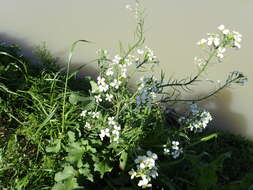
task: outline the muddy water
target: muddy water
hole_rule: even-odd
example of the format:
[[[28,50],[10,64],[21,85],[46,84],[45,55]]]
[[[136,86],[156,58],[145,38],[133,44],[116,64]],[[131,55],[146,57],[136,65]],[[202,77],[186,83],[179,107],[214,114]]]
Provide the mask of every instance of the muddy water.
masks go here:
[[[252,81],[253,77],[253,67],[252,63],[253,57],[253,1],[249,0],[197,0],[193,1],[163,0],[150,1],[146,0],[144,3],[147,15],[146,24],[146,44],[154,49],[161,62],[160,67],[166,72],[167,76],[173,76],[176,78],[180,78],[188,76],[196,71],[193,61],[193,57],[201,53],[200,49],[196,46],[196,42],[208,32],[215,31],[218,24],[224,24],[228,27],[240,31],[243,35],[242,50],[228,52],[224,62],[212,67],[204,79],[208,78],[216,80],[223,80],[229,71],[238,70],[243,71],[249,78],[248,84],[244,87],[238,87],[223,91],[218,97],[204,103],[214,115],[215,122],[220,127],[227,128],[247,136],[253,139],[253,116],[252,111],[253,85]],[[52,1],[48,0],[41,1],[27,0],[24,1],[14,0],[9,1],[2,1],[0,9],[0,39],[21,45],[25,48],[25,53],[30,52],[33,47],[45,41],[49,49],[63,60],[67,57],[67,52],[72,42],[79,39],[85,39],[95,42],[88,45],[82,45],[75,53],[74,63],[82,64],[96,57],[94,51],[100,47],[108,49],[115,54],[120,39],[123,42],[127,42],[132,39],[134,27],[134,20],[125,9],[125,4],[132,4],[134,1],[120,0],[109,0],[105,1],[99,0],[77,0],[73,1],[65,0],[56,0]],[[212,84],[207,83],[195,88],[193,95],[203,94],[210,88]],[[87,68],[87,72],[94,72],[95,65],[91,65]]]

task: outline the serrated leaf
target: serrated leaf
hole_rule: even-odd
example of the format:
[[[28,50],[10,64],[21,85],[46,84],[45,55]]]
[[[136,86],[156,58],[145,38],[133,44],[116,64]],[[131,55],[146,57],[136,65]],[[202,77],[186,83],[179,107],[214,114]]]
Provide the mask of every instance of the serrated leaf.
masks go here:
[[[111,172],[112,169],[114,169],[110,166],[109,165],[106,161],[101,161],[99,162],[94,164],[94,170],[99,172],[100,173],[100,177],[103,178],[104,174],[107,172]]]
[[[93,175],[91,172],[91,171],[88,164],[86,164],[81,168],[79,169],[79,173],[86,177],[87,177],[88,180],[92,182],[94,182]]]
[[[60,182],[69,178],[73,178],[71,177],[75,176],[75,171],[73,167],[71,166],[65,166],[63,171],[61,172],[56,173],[55,176],[55,180],[56,182]]]
[[[70,177],[72,178],[69,178],[63,182],[59,182],[54,185],[52,189],[53,190],[72,190],[77,188],[81,188],[78,186],[77,179],[74,177]]]
[[[61,147],[61,140],[59,139],[55,139],[57,140],[54,140],[51,146],[47,146],[46,148],[46,152],[58,153],[60,151]]]

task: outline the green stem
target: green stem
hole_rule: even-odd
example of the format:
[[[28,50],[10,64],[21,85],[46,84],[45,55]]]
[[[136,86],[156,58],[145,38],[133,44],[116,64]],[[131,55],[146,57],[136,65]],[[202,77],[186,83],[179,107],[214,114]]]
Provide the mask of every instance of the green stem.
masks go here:
[[[69,77],[69,71],[72,58],[74,50],[74,49],[79,42],[83,42],[88,43],[90,42],[86,40],[79,40],[77,41],[76,41],[72,44],[70,52],[68,58],[67,69],[67,73],[65,81],[64,92],[63,97],[62,114],[62,126],[61,124],[62,133],[64,133],[65,123],[65,110],[66,100],[67,88]]]
[[[197,80],[199,77],[205,70],[212,59],[216,52],[216,48],[209,56],[206,62],[206,63],[202,68],[193,79],[189,80],[188,82],[182,83],[168,83],[159,85],[158,88],[161,88],[169,86],[185,86],[189,85]]]

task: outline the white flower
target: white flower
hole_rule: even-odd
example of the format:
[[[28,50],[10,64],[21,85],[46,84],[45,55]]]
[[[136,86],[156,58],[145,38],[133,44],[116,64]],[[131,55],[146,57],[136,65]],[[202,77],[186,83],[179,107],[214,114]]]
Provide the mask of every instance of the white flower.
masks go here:
[[[177,150],[179,149],[179,142],[177,141],[172,141],[172,149]]]
[[[95,100],[97,103],[102,102],[102,99],[100,94],[95,96]]]
[[[149,47],[145,46],[145,48],[147,51],[148,60],[151,61],[153,61],[158,58],[156,56],[153,51],[153,49],[152,51]]]
[[[86,122],[84,127],[90,129],[91,127],[90,123]]]
[[[140,55],[144,54],[144,50],[138,49],[137,48],[137,53]]]
[[[239,32],[233,31],[233,36],[235,41],[238,42],[238,43],[242,41],[242,36]]]
[[[223,47],[219,47],[217,52],[217,56],[220,60],[221,59],[224,57],[223,53],[225,53],[226,49]]]
[[[87,114],[87,110],[83,110],[80,115],[81,117],[85,117]]]
[[[100,92],[106,92],[109,88],[109,87],[105,82],[105,78],[98,76],[97,78],[98,88]]]
[[[181,153],[182,155],[183,151],[181,147],[180,149],[176,150],[174,150],[171,154],[174,159],[177,159],[180,155]]]
[[[115,125],[117,123],[114,121],[115,117],[108,117],[108,125]]]
[[[99,77],[98,75],[97,80],[98,85],[104,84],[105,82],[105,78],[104,78],[100,76]]]
[[[113,82],[110,83],[110,86],[115,87],[113,88],[118,89],[121,84],[121,81],[120,81],[116,79],[114,79]]]
[[[158,168],[156,167],[155,160],[157,159],[157,155],[156,154],[151,152],[152,151],[147,151],[146,155],[140,156],[137,157],[134,161],[137,166],[136,165],[137,170],[135,171],[133,168],[130,172],[129,170],[129,175],[131,175],[131,179],[138,178],[136,177],[141,177],[141,179],[139,181],[138,186],[142,187],[143,188],[152,187],[151,180],[152,178],[156,178],[158,175],[158,171],[157,173]]]
[[[197,45],[202,45],[206,43],[207,41],[207,40],[203,38],[204,39],[201,39],[198,43],[197,41]]]
[[[98,86],[99,92],[106,92],[109,88],[109,87],[106,83],[102,83],[104,84],[101,84]]]
[[[107,77],[108,76],[112,76],[114,74],[113,69],[114,68],[108,68],[106,72]]]
[[[196,133],[197,132],[201,132],[206,128],[208,124],[212,119],[212,117],[210,113],[204,110],[198,108],[196,103],[191,105],[191,110],[188,117],[182,117],[179,122],[186,126],[192,131]]]
[[[128,66],[132,65],[134,63],[129,59],[133,59],[134,59],[134,55],[132,58],[131,55],[127,56],[130,58],[128,59],[127,57],[125,60],[125,62],[127,65]],[[129,57],[129,56],[130,56],[131,57]]]
[[[225,27],[224,25],[220,25],[219,27],[218,25],[218,30],[222,31],[226,28]]]
[[[220,38],[219,40],[218,36],[210,36],[207,40],[207,45],[210,46],[214,45],[216,47],[220,45]]]
[[[128,4],[124,7],[128,10],[132,10],[132,9],[131,5]]]
[[[127,68],[121,68],[121,75],[123,78],[127,78]]]
[[[156,178],[158,176],[158,172],[155,170],[151,170],[149,175],[153,178]]]
[[[147,151],[147,156],[152,157],[155,161],[158,157],[157,154],[150,152],[152,151]]]
[[[142,180],[139,181],[138,186],[143,187],[141,188],[151,187],[152,185],[153,184],[149,184],[149,180],[145,177],[142,177]]]
[[[227,29],[225,29],[224,31],[223,29],[223,34],[226,35],[227,35],[231,32]]]
[[[115,65],[119,64],[120,60],[122,59],[119,55],[115,55],[113,61],[112,59],[112,64]]]
[[[92,116],[92,118],[97,118],[98,119],[100,115],[100,112],[92,112],[90,113]]]
[[[198,57],[194,57],[194,62],[197,66],[201,67],[205,65],[205,60],[203,60],[203,59]]]
[[[241,46],[238,42],[234,42],[234,46],[239,49],[241,48]]]
[[[239,32],[233,31],[232,30],[233,40],[233,44],[234,42],[233,47],[234,47],[238,49],[242,48],[241,47],[240,43],[242,40],[242,36]]]
[[[220,39],[216,37],[216,39],[215,37],[213,43],[216,47],[219,46],[220,42]]]
[[[166,148],[162,149],[164,150],[164,154],[167,155],[171,154],[170,153],[170,149]]]
[[[102,129],[100,132],[99,137],[100,135],[101,140],[103,140],[103,138],[107,136],[108,137],[110,137],[109,129],[107,127],[106,129]]]
[[[129,173],[130,176],[131,174],[131,179],[134,179],[136,176],[137,174],[133,169],[127,173]]]
[[[113,98],[113,95],[111,94],[106,94],[106,96],[105,100],[109,102],[111,102]]]

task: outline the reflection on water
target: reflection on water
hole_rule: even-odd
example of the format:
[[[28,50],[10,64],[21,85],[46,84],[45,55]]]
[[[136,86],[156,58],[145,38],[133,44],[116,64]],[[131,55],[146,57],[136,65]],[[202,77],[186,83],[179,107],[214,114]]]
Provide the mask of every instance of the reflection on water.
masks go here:
[[[134,28],[134,23],[133,19],[125,9],[125,4],[133,3],[133,1],[122,1],[114,0],[104,1],[94,0],[90,1],[86,0],[77,0],[73,1],[63,0],[48,1],[50,0],[38,1],[29,0],[23,1],[14,0],[10,1],[5,1],[0,8],[0,21],[1,25],[0,38],[19,44],[25,48],[26,52],[30,52],[31,47],[40,44],[45,41],[52,52],[63,59],[67,57],[67,52],[72,42],[78,39],[85,39],[95,42],[88,45],[81,45],[75,53],[74,63],[82,64],[90,60],[94,59],[96,49],[100,47],[108,49],[114,54],[117,50],[119,40],[126,42],[131,41]],[[246,74],[250,79],[253,78],[252,53],[251,53],[253,41],[253,28],[251,20],[253,17],[253,1],[247,0],[225,0],[221,1],[217,0],[208,1],[194,0],[196,1],[157,0],[155,1],[145,1],[145,7],[147,11],[146,34],[146,44],[155,50],[161,61],[160,67],[165,71],[168,76],[172,75],[177,78],[181,78],[190,75],[196,70],[193,64],[193,57],[200,54],[200,50],[196,47],[196,43],[200,38],[204,37],[206,32],[214,31],[218,25],[224,24],[229,28],[234,28],[243,34],[243,38],[242,49],[237,52],[232,51],[227,53],[224,63],[210,69],[207,78],[220,79],[224,78],[229,71],[236,70],[240,70]],[[234,130],[253,138],[253,116],[251,110],[253,93],[252,89],[253,85],[250,81],[246,86],[228,90],[220,94],[218,98],[209,101],[217,106],[212,111],[216,113],[217,122],[220,126]],[[88,68],[94,73],[95,64],[93,63]],[[205,91],[205,87],[199,87],[199,91]],[[84,71],[87,72],[87,66]]]

